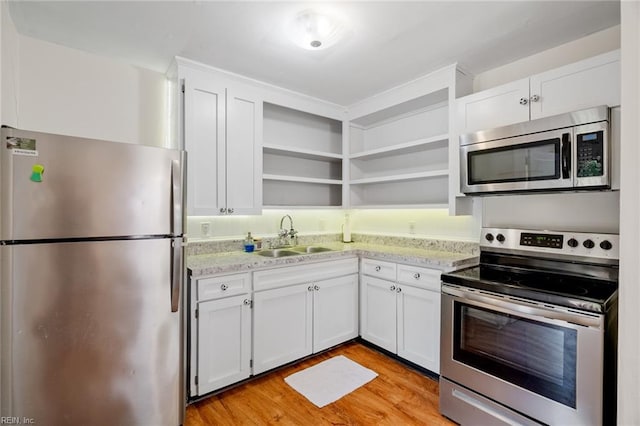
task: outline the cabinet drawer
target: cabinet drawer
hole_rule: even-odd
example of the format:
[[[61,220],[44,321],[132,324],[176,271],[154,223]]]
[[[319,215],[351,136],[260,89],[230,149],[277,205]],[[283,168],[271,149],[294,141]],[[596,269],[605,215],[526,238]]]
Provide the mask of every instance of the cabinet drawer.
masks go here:
[[[370,276],[388,280],[395,281],[396,279],[396,264],[394,263],[369,259],[362,259],[362,273]]]
[[[198,279],[196,284],[197,290],[197,300],[201,301],[209,299],[229,296],[249,292],[251,288],[250,273],[243,273],[241,274],[237,274]]]
[[[439,270],[407,265],[397,265],[397,282],[400,284],[405,284],[440,292],[440,281],[441,271]]]
[[[358,262],[356,257],[346,259],[315,263],[308,263],[292,266],[259,271],[255,272],[253,285],[254,291],[258,291],[298,284],[303,283],[308,283],[331,278],[354,274],[358,272]]]

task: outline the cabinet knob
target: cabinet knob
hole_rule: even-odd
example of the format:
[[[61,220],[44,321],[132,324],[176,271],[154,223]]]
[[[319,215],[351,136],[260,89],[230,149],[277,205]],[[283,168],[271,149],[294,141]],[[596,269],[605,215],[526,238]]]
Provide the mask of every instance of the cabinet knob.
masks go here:
[[[519,103],[522,105],[527,105],[529,101],[528,100],[527,98],[521,97]]]
[[[224,213],[222,214],[226,213],[226,208],[220,208],[220,213]]]
[[[396,286],[392,285],[390,288],[390,291],[395,291],[396,290]]]
[[[314,285],[314,289],[315,291],[319,291],[320,289],[321,288],[317,285]]]
[[[539,97],[538,95],[534,95],[530,97],[530,101],[533,102],[538,102],[540,98]]]
[[[248,299],[244,299],[243,304],[246,305],[251,305],[252,301]]]
[[[234,209],[232,208],[228,208],[227,211],[227,213],[232,214],[234,213]]]
[[[402,291],[401,287],[397,287],[396,290],[397,293],[400,293]]]
[[[420,273],[415,273],[414,275],[414,279],[418,280],[418,278],[419,280],[421,276]]]
[[[381,266],[376,266],[375,269],[376,272],[379,272],[381,270]]]
[[[308,287],[308,291],[314,291],[314,289],[313,285],[311,285]]]
[[[228,289],[228,285],[226,284],[221,284],[221,286],[220,287],[222,291],[226,291]]]

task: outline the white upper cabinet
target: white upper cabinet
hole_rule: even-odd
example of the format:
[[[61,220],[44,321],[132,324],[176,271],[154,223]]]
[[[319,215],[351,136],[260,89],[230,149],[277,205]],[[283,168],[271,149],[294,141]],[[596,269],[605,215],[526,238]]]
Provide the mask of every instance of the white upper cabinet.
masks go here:
[[[621,71],[620,64],[620,51],[618,50],[530,77],[530,118],[535,119],[587,108],[600,105],[619,106],[621,97],[620,88]]]
[[[474,132],[578,110],[600,105],[608,105],[612,107],[620,105],[620,51],[618,50],[590,58],[520,80],[457,99],[457,128],[459,134]]]
[[[478,130],[499,127],[529,120],[529,78],[519,80],[494,88],[473,94],[457,100],[457,112],[460,135]]]
[[[432,207],[445,208],[456,201],[450,199],[450,146],[452,142],[450,121],[457,82],[463,75],[452,65],[404,85],[367,99],[349,108],[348,147],[346,151],[348,178],[346,193],[349,199],[349,206],[356,208],[377,207]]]
[[[188,156],[187,181],[187,215],[252,214],[260,214],[262,198],[262,101],[249,90],[236,83],[225,82],[203,71],[180,66],[178,74],[184,85],[184,101],[183,120],[184,146]]]
[[[264,143],[263,148],[264,168],[263,173],[264,206],[281,208],[342,207],[342,122],[334,119],[270,103],[264,103]]]

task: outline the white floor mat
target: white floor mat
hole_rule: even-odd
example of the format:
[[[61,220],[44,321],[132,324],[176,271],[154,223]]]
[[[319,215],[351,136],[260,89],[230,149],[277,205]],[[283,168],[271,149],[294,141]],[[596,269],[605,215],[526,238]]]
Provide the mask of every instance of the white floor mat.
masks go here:
[[[318,407],[322,407],[337,400],[363,385],[374,379],[378,374],[345,357],[340,355],[293,374],[285,378],[286,383],[301,394]]]

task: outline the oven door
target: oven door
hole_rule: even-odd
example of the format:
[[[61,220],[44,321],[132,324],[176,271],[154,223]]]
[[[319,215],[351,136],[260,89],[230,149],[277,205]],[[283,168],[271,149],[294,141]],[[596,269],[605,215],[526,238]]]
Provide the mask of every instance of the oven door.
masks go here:
[[[571,171],[573,128],[557,130],[461,146],[461,192],[466,193],[477,193],[559,189],[573,187],[573,180]]]
[[[549,424],[602,425],[604,317],[597,314],[583,313],[565,308],[540,304],[455,286],[443,285],[442,308],[441,376],[534,419]]]

